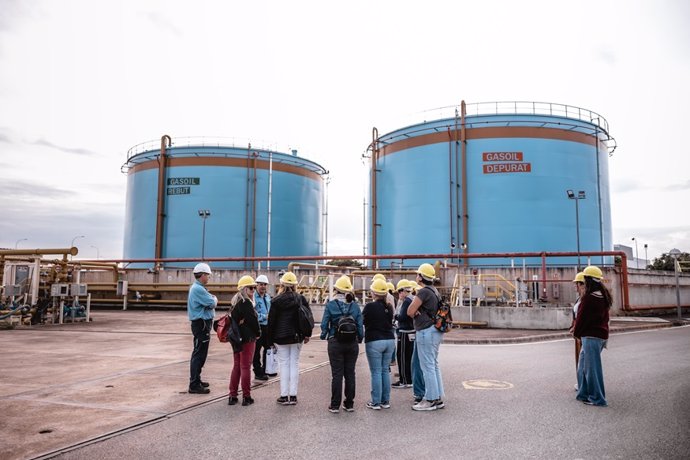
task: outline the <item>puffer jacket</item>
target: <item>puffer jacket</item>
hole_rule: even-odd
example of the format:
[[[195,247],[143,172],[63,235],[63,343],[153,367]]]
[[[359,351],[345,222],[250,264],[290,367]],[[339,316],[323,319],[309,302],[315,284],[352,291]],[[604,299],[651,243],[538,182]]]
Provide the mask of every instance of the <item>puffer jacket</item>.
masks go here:
[[[298,332],[298,310],[300,303],[308,305],[306,298],[300,294],[291,291],[287,291],[273,298],[271,302],[271,306],[268,317],[267,334],[267,347],[276,344],[285,345],[303,342],[304,338]]]

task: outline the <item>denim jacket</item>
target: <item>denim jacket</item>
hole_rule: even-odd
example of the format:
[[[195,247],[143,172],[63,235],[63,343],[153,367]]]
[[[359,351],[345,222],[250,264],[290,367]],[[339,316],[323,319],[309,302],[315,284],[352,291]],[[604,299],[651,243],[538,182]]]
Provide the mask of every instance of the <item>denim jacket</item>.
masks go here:
[[[266,326],[268,321],[268,316],[271,304],[271,297],[267,292],[262,298],[255,290],[254,296],[256,313],[257,311],[258,321],[261,326]]]
[[[320,338],[324,340],[335,336],[338,320],[345,315],[351,315],[357,324],[357,330],[358,342],[361,342],[364,336],[363,325],[363,320],[360,306],[357,302],[347,303],[336,296],[336,298],[328,302],[325,307],[321,324],[321,331]]]

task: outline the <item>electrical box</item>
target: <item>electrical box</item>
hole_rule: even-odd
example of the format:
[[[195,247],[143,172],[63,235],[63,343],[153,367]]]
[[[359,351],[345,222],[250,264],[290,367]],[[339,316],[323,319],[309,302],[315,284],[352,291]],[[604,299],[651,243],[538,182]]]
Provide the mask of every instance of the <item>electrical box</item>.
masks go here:
[[[4,295],[8,297],[13,296],[17,296],[21,295],[21,285],[5,285],[4,288]]]
[[[116,295],[121,296],[127,296],[128,286],[128,281],[124,280],[118,280],[117,284]]]
[[[70,285],[70,295],[73,296],[86,296],[88,292],[87,288],[87,284],[83,283],[74,283]]]
[[[69,296],[69,286],[68,284],[58,283],[60,284],[55,284],[51,285],[51,296],[56,297],[64,297]]]

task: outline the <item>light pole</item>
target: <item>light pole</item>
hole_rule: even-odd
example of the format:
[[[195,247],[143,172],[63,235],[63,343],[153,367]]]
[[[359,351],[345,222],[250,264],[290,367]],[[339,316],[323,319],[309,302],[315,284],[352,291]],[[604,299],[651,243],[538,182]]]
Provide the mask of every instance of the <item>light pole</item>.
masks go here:
[[[674,269],[676,289],[676,293],[677,313],[679,322],[682,319],[681,312],[680,294],[679,281],[679,274],[678,270],[679,266],[678,259],[681,253],[678,249],[675,248],[669,251],[669,255],[673,258],[674,262]]]
[[[648,244],[646,243],[644,244],[645,256],[645,268],[646,270],[649,264],[648,253]]]
[[[576,195],[573,190],[566,190],[568,198],[575,201],[576,221],[576,230],[577,252],[577,267],[578,273],[580,270],[580,249],[579,226],[579,200],[585,199],[586,197],[585,191],[578,191]]]
[[[27,238],[23,238],[18,240],[17,240],[15,244],[15,249],[19,248],[18,247],[18,244],[23,241],[27,241],[29,239]]]
[[[76,240],[80,238],[85,238],[85,236],[83,235],[79,235],[74,237],[71,242],[70,248],[74,247],[75,241]],[[74,257],[70,255],[70,259],[72,259]]]
[[[100,259],[99,248],[97,246],[93,245],[91,245],[91,247],[96,249],[97,256],[97,260]]]
[[[637,241],[635,237],[632,237],[632,241],[636,242],[635,243],[635,254],[636,264],[636,268],[639,269],[639,261],[638,250],[638,246]]]
[[[201,259],[204,260],[205,254],[205,234],[206,220],[211,214],[210,210],[204,209],[200,209],[199,211],[198,209],[198,214],[202,219],[202,238],[201,255]]]

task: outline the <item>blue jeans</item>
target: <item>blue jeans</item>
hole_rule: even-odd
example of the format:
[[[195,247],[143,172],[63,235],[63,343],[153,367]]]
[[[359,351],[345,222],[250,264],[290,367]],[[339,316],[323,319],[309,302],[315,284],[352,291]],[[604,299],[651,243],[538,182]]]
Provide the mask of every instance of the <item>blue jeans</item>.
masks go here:
[[[433,325],[425,329],[416,332],[416,341],[417,352],[425,383],[425,390],[424,399],[431,401],[443,398],[444,392],[441,373],[438,363],[438,358],[439,348],[443,338],[443,333],[439,332]]]
[[[411,362],[412,377],[413,391],[413,395],[417,398],[423,398],[425,391],[425,385],[424,378],[422,370],[419,359],[418,346],[416,340],[414,341],[413,352]]]
[[[576,398],[582,401],[590,401],[592,404],[600,406],[607,406],[607,402],[605,398],[605,391],[601,358],[601,352],[606,344],[606,340],[594,337],[582,337],[582,346],[580,354],[577,373],[578,381],[578,392]]]
[[[371,376],[371,403],[376,404],[390,401],[390,388],[391,388],[389,367],[395,348],[395,343],[394,339],[388,339],[384,340],[377,340],[365,343],[365,348]]]

